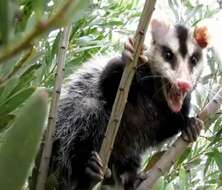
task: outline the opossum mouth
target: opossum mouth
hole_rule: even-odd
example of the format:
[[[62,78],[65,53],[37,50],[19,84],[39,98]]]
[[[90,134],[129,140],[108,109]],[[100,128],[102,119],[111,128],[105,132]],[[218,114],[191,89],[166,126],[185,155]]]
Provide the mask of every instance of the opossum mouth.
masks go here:
[[[164,92],[166,100],[169,107],[172,111],[176,113],[180,111],[182,107],[184,99],[185,99],[187,93],[178,89],[176,86],[168,83],[168,85],[165,85],[165,94]]]

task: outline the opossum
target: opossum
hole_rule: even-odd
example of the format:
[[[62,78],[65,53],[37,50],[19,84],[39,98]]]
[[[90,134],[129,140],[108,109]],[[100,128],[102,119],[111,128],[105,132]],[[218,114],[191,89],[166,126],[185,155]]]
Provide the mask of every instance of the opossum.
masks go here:
[[[130,88],[129,94],[125,110],[123,114],[120,127],[114,145],[109,163],[110,172],[103,174],[101,170],[103,166],[98,153],[102,143],[111,111],[118,87],[125,65],[132,60],[132,56],[134,51],[134,39],[130,38],[126,43],[122,55],[112,58],[108,61],[100,57],[83,66],[74,76],[70,84],[67,92],[62,98],[60,102],[56,127],[56,132],[53,153],[52,170],[57,173],[59,184],[57,189],[90,189],[97,182],[104,179],[104,182],[111,183],[113,178],[112,171],[115,170],[116,175],[123,184],[124,188],[128,190],[135,188],[135,182],[138,178],[138,171],[141,161],[141,156],[149,147],[153,147],[163,142],[181,131],[185,140],[190,142],[195,141],[200,133],[203,124],[198,118],[189,118],[190,103],[191,93],[195,87],[199,79],[203,66],[203,49],[194,38],[192,32],[182,25],[169,25],[161,21],[153,19],[151,25],[151,31],[152,41],[147,50],[143,48],[132,84]]]

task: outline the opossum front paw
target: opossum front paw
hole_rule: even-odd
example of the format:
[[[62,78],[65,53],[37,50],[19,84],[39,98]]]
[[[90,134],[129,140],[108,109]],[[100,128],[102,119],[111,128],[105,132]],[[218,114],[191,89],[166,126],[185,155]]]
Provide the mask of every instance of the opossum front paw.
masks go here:
[[[87,163],[85,168],[85,172],[89,177],[90,179],[96,183],[102,180],[103,180],[104,177],[103,172],[103,165],[100,157],[98,153],[94,151],[91,154],[91,155]]]
[[[127,63],[132,61],[133,60],[134,46],[134,39],[130,37],[129,37],[127,42],[125,42],[124,46],[124,50],[122,54],[122,55],[124,62],[126,62]],[[143,46],[141,52],[139,56],[139,59],[141,63],[145,63],[148,62],[148,58],[147,57],[144,53],[144,51],[147,49],[145,48],[147,47]]]
[[[85,172],[90,179],[95,183],[97,183],[101,181],[105,178],[110,178],[112,174],[111,175],[111,170],[108,168],[105,173],[104,175],[103,170],[103,165],[100,157],[98,153],[94,151],[93,151],[86,165]]]
[[[183,140],[190,143],[191,142],[197,141],[196,140],[197,138],[200,134],[201,129],[203,129],[204,125],[203,121],[197,118],[189,118],[187,126],[182,132],[182,136]]]
[[[134,189],[138,189],[137,188],[145,179],[147,179],[148,174],[144,173],[139,173],[139,175],[138,173],[134,183]]]

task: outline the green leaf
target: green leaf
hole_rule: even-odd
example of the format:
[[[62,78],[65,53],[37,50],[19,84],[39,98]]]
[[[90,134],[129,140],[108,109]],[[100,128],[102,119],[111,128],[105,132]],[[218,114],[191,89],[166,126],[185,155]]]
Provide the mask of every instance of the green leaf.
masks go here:
[[[153,157],[149,158],[148,162],[144,170],[142,171],[146,172],[151,169],[162,156],[165,152],[166,151],[162,151],[158,152],[151,156]]]
[[[212,162],[212,158],[210,157],[208,157],[206,162],[204,166],[204,175],[206,175],[210,166]]]
[[[0,185],[1,189],[8,190],[21,190],[25,183],[29,172],[31,168],[34,159],[37,153],[41,138],[47,111],[47,93],[43,90],[37,90],[35,94],[34,94],[23,108],[20,113],[17,117],[14,123],[9,129],[5,135],[2,140],[3,141],[0,148]]]
[[[34,1],[31,0],[25,0],[19,5],[24,8],[21,10],[21,14],[22,16],[18,22],[16,26],[16,33],[18,33],[23,32],[26,27],[27,21],[28,23],[28,20],[31,16],[33,12],[33,6],[32,2]]]
[[[168,184],[167,183],[165,190],[175,190],[175,189],[172,182]]]
[[[214,149],[213,153],[213,157],[217,165],[221,172],[222,172],[222,153],[220,152],[216,149]]]
[[[53,58],[56,54],[58,51],[60,38],[61,36],[61,31],[59,32],[58,33],[53,43],[51,53],[51,57]]]
[[[67,14],[67,18],[72,18],[72,22],[76,22],[81,18],[83,14],[85,9],[90,5],[90,0],[76,0],[73,4],[72,2],[71,8],[70,6],[69,12],[65,13]]]
[[[178,167],[181,163],[182,165],[182,162],[186,159],[187,159],[191,152],[191,148],[189,146],[178,159],[177,158],[176,164]]]
[[[36,20],[38,20],[43,16],[44,8],[45,1],[40,0],[31,1],[33,2],[33,7],[35,11]]]
[[[180,187],[181,190],[187,190],[188,188],[188,176],[186,171],[183,166],[182,168],[181,166],[179,173]]]
[[[180,20],[179,11],[178,13],[179,5],[177,3],[176,4],[174,0],[168,0],[168,2],[169,6],[175,17],[177,22]]]
[[[23,103],[35,90],[35,88],[33,87],[31,87],[20,91],[8,99],[3,103],[0,106],[0,114],[4,114],[9,113],[15,109]]]
[[[10,122],[15,118],[15,115],[9,114],[5,115],[1,115],[0,118],[0,131],[6,127],[7,127],[7,126],[9,123]]]
[[[108,21],[105,23],[103,24],[108,27],[113,26],[123,25],[123,22],[122,21],[117,19],[113,19],[113,20]]]
[[[154,186],[153,185],[153,190],[164,190],[165,188],[165,182],[164,177],[161,176],[156,182]]]
[[[191,10],[189,10],[189,14],[187,15],[186,22],[187,23],[192,19],[196,16],[195,15],[201,11],[203,6],[204,5],[200,4],[196,6]]]
[[[9,19],[9,2],[10,4],[9,0],[0,0],[0,45],[1,43],[6,44],[8,42],[9,36],[9,22],[10,24]]]
[[[19,79],[18,83],[14,89],[13,88],[12,94],[14,94],[21,89],[26,88],[24,87],[29,87],[31,85],[31,81],[33,85],[33,81],[35,78],[36,70],[37,70],[42,66],[39,64],[33,64],[35,65],[31,65],[19,78]]]
[[[10,94],[15,87],[18,83],[18,80],[16,76],[15,78],[13,78],[7,81],[5,85],[3,86],[1,90],[2,90],[0,97],[0,102],[4,102],[6,99]]]

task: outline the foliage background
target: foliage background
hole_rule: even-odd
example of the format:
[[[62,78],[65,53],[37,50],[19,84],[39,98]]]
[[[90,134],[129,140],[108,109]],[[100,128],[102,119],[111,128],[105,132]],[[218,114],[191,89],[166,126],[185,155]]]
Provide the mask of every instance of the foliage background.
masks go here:
[[[24,112],[24,106],[34,91],[40,87],[44,87],[50,93],[54,83],[56,64],[56,57],[58,49],[58,44],[61,33],[60,28],[72,22],[72,28],[67,55],[65,74],[65,79],[71,74],[84,62],[97,54],[112,54],[117,52],[121,52],[123,42],[135,31],[144,1],[134,0],[110,0],[76,1],[78,6],[72,4],[66,9],[62,11],[62,9],[69,0],[63,2],[56,0],[35,1],[29,0],[0,0],[0,58],[0,150],[7,135],[15,125],[20,112]],[[187,189],[198,190],[215,190],[222,189],[222,153],[221,147],[222,139],[221,135],[222,131],[222,120],[221,113],[219,112],[209,120],[206,125],[210,126],[194,145],[188,148],[182,156],[178,159],[176,164],[167,176],[161,178],[155,186],[154,190],[183,190]],[[221,1],[175,0],[162,1],[158,0],[156,10],[165,14],[174,22],[184,24],[190,27],[194,26],[201,20],[205,18],[219,18],[221,15]],[[204,73],[198,86],[193,96],[193,113],[198,113],[203,107],[212,97],[221,85],[221,77],[222,67],[218,58],[213,50],[209,49],[207,53],[207,60]],[[147,169],[160,154],[152,153],[145,156],[143,168]],[[3,59],[1,57],[7,53],[25,40],[28,42],[14,54]],[[33,39],[28,39],[29,35],[32,31],[37,31]],[[29,116],[32,120],[32,114],[39,108],[33,107],[30,112]],[[59,11],[64,14],[56,17],[56,13]],[[20,163],[13,170],[20,170]],[[26,170],[30,173],[30,167]],[[52,23],[47,25],[51,19]],[[28,188],[26,183],[23,185]],[[26,134],[26,131],[20,131]]]

